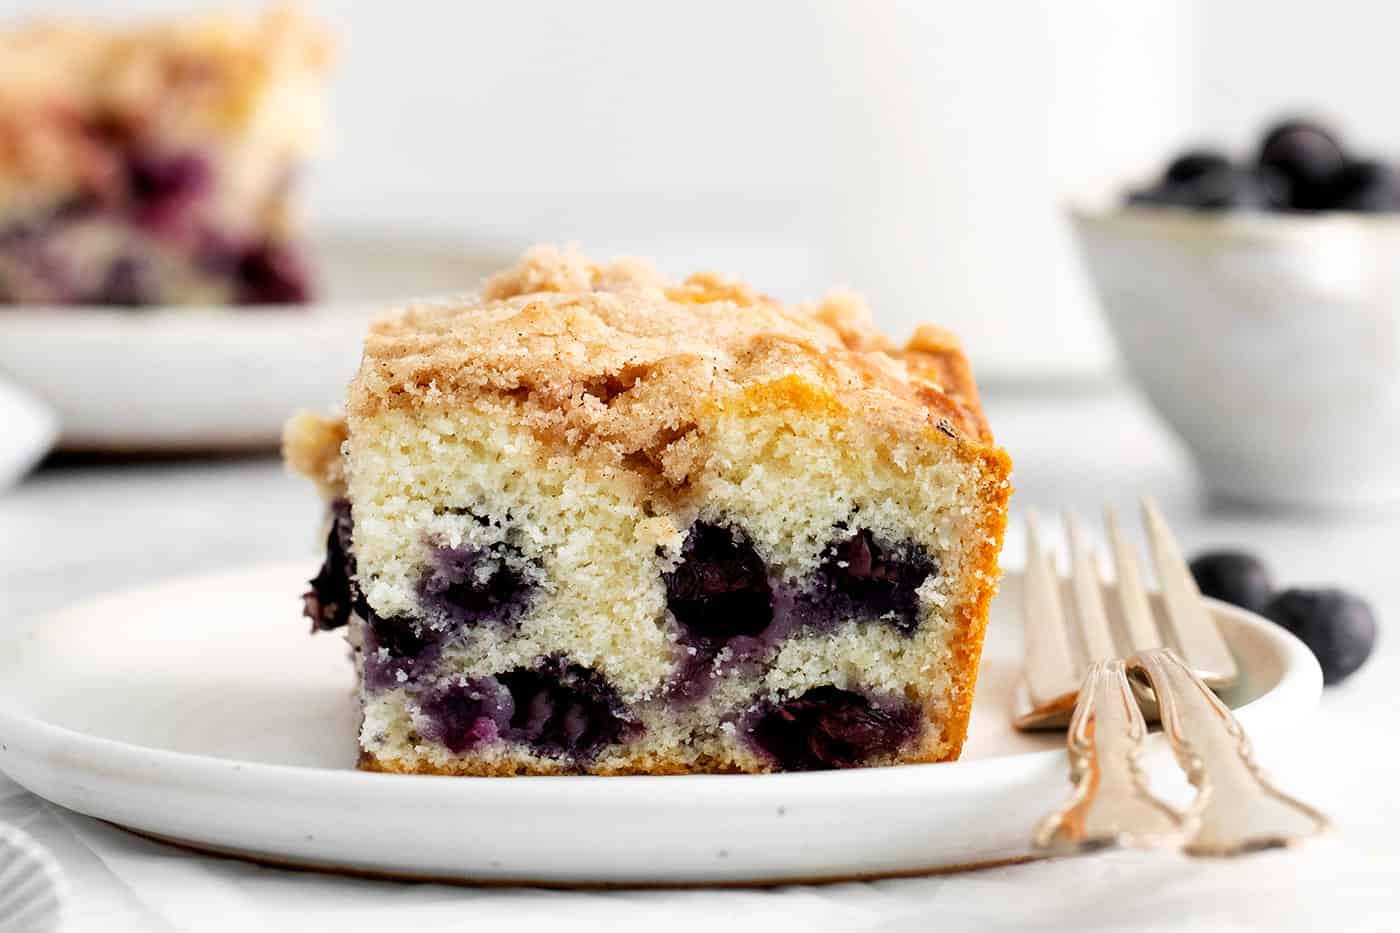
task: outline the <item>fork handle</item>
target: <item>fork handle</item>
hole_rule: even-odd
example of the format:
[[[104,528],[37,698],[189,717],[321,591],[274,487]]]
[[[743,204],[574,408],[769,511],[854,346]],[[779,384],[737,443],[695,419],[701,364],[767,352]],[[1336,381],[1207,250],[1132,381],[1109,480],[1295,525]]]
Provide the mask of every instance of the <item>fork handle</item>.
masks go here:
[[[1179,843],[1186,830],[1184,817],[1148,792],[1148,780],[1140,761],[1147,727],[1121,659],[1092,663],[1083,682],[1068,732],[1068,752],[1074,789],[1068,802],[1041,821],[1032,838],[1036,849],[1062,853],[1096,850],[1111,847],[1148,847]]]
[[[1137,654],[1127,664],[1146,675],[1156,694],[1163,731],[1181,767],[1198,791],[1196,827],[1183,849],[1189,855],[1228,856],[1290,845],[1326,831],[1330,822],[1318,811],[1279,790],[1258,767],[1249,738],[1226,705],[1169,649],[1155,649]]]

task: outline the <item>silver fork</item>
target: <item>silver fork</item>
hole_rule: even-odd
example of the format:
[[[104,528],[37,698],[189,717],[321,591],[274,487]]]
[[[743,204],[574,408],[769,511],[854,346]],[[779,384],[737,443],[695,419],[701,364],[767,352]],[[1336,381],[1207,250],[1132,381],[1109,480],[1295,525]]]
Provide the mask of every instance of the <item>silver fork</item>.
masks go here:
[[[1191,855],[1233,855],[1293,844],[1329,829],[1323,814],[1278,790],[1257,766],[1248,737],[1213,689],[1231,685],[1239,671],[1155,502],[1146,497],[1143,510],[1164,608],[1162,625],[1154,615],[1134,552],[1110,507],[1105,515],[1116,571],[1117,633],[1110,621],[1096,554],[1073,515],[1066,516],[1071,558],[1071,579],[1063,584],[1041,546],[1037,517],[1029,516],[1025,601],[1026,672],[1014,724],[1022,730],[1060,726],[1069,712],[1068,747],[1074,789],[1068,802],[1041,821],[1032,839],[1037,849],[1065,852],[1105,848],[1180,845]],[[1148,728],[1142,705],[1158,716],[1170,747],[1197,794],[1185,809],[1176,809],[1152,794],[1141,760]]]

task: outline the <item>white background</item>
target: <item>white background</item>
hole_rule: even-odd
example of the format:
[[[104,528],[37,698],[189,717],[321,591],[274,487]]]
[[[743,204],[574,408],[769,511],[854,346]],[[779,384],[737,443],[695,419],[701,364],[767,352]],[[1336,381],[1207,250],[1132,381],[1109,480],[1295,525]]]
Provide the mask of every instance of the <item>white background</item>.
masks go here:
[[[1325,5],[1181,0],[991,0],[981,3],[715,0],[705,4],[540,0],[507,3],[325,0],[308,4],[342,39],[343,54],[332,91],[335,148],[306,176],[310,213],[317,225],[435,234],[511,245],[577,239],[592,251],[646,253],[675,273],[706,266],[739,273],[783,297],[808,296],[836,282],[868,292],[885,326],[900,333],[920,319],[935,318],[963,333],[986,380],[1101,373],[1112,358],[1056,200],[1154,169],[1173,147],[1215,139],[1244,150],[1271,116],[1299,109],[1327,114],[1366,147],[1400,152],[1392,95],[1399,6],[1364,0],[1336,0]],[[60,3],[0,0],[4,19],[70,10],[122,17],[222,6],[217,0],[66,0]]]
[[[322,0],[306,4],[338,33],[344,50],[332,91],[335,146],[306,176],[310,215],[319,226],[425,233],[517,246],[536,241],[579,240],[594,253],[646,253],[674,273],[705,266],[738,273],[783,297],[810,296],[832,283],[851,284],[870,295],[885,326],[899,333],[930,317],[962,333],[986,381],[1102,373],[1112,358],[1057,202],[1068,194],[1112,189],[1117,181],[1155,169],[1172,148],[1211,139],[1245,150],[1269,118],[1295,109],[1328,114],[1367,148],[1400,152],[1400,122],[1393,117],[1394,45],[1400,6],[1364,0],[1295,4],[1182,0],[990,0],[981,3],[715,0],[705,4],[543,0],[464,2]],[[124,17],[230,5],[213,0],[68,0],[60,3],[0,0],[5,19],[69,10]]]

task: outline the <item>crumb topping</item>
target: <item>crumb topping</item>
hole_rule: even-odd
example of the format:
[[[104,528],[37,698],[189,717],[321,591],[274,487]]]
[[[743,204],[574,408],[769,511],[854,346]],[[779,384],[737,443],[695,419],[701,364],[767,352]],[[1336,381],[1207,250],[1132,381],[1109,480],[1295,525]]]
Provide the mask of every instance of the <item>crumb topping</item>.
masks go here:
[[[345,496],[346,477],[342,449],[347,436],[347,426],[343,417],[301,410],[288,419],[283,429],[283,456],[290,470],[314,480],[324,499],[331,500]]]
[[[798,406],[833,406],[857,413],[903,435],[946,436],[989,446],[992,438],[978,401],[971,371],[955,337],[943,329],[923,325],[904,349],[896,349],[872,324],[869,306],[856,294],[840,290],[815,303],[786,306],[734,280],[705,273],[672,283],[646,262],[634,258],[596,264],[576,251],[543,246],[528,251],[517,265],[487,280],[478,296],[412,305],[389,312],[371,326],[361,367],[350,389],[349,411],[352,418],[388,408],[460,404],[485,397],[513,401],[536,430],[576,445],[603,445],[613,457],[646,456],[674,482],[683,479],[698,452],[691,436],[701,409],[764,396]]]

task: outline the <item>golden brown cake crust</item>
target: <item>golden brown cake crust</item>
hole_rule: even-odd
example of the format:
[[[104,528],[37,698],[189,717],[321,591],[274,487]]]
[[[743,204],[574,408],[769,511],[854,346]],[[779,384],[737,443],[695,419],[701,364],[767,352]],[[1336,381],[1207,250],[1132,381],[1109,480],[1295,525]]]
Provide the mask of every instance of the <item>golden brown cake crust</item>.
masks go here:
[[[982,481],[978,496],[980,507],[979,545],[970,560],[970,572],[976,581],[975,596],[960,607],[955,620],[959,633],[951,646],[957,660],[953,664],[955,701],[953,709],[944,720],[944,737],[951,749],[945,760],[957,760],[966,738],[991,602],[997,591],[1000,578],[999,555],[1004,540],[1009,502],[1013,489],[1009,480],[1012,462],[1006,452],[998,448],[989,448],[980,454],[983,461]]]
[[[527,759],[482,762],[475,758],[465,758],[440,767],[421,763],[406,763],[399,759],[381,758],[367,751],[361,751],[356,766],[358,770],[397,774],[425,774],[468,777],[548,776],[586,774],[597,777],[607,777],[641,775],[658,776],[693,774],[749,774],[766,772],[740,768],[734,763],[695,763],[653,755],[630,755],[605,766],[590,765],[584,770],[564,760],[552,761],[531,756]],[[956,750],[951,753],[926,752],[902,754],[890,760],[867,762],[864,767],[898,764],[922,764],[956,760],[958,754]]]
[[[418,304],[390,312],[373,325],[349,397],[350,417],[369,416],[386,408],[449,405],[488,396],[520,402],[523,418],[536,433],[616,462],[641,457],[654,463],[673,485],[687,481],[704,453],[693,434],[701,407],[764,386],[806,386],[808,395],[849,410],[903,437],[923,438],[936,431],[990,450],[992,441],[966,358],[952,334],[924,326],[899,350],[873,327],[868,306],[852,292],[835,292],[816,304],[785,306],[737,282],[704,273],[673,284],[639,259],[598,265],[574,251],[537,246],[512,268],[486,281],[479,297]]]

